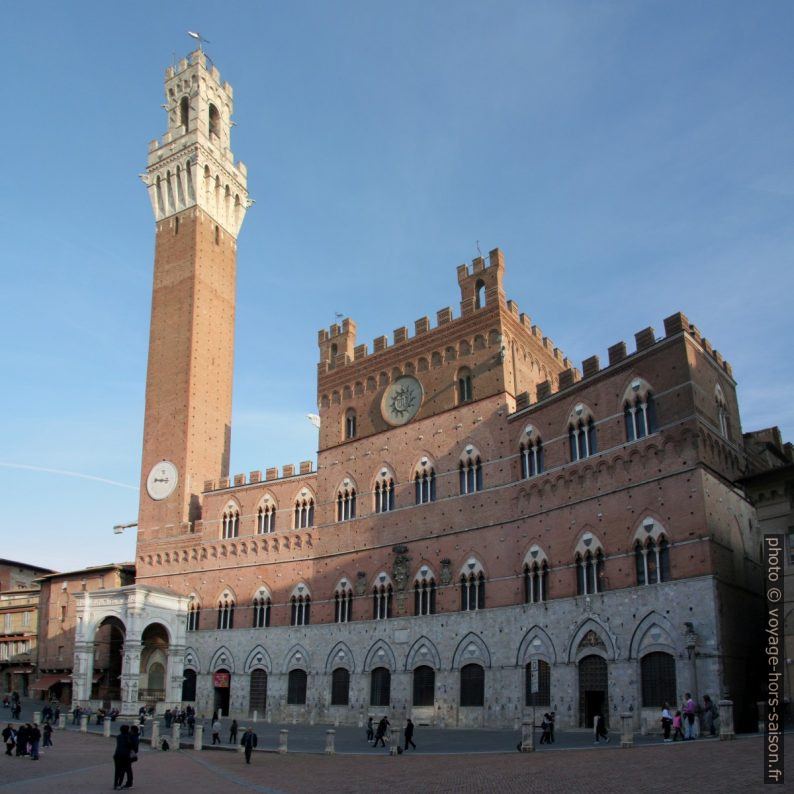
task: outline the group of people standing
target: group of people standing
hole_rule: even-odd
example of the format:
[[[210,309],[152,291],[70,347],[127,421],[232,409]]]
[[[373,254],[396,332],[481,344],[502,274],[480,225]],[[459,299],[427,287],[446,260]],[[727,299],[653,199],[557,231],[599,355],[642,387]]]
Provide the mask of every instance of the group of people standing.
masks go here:
[[[49,747],[53,746],[51,738],[52,734],[52,727],[48,720],[40,729],[37,723],[28,723],[20,725],[16,729],[9,723],[2,733],[2,737],[6,747],[6,755],[11,756],[16,749],[16,757],[28,757],[32,760],[39,760],[39,747],[43,740],[43,747]]]
[[[696,716],[700,716],[701,728],[701,733],[715,737],[719,723],[719,710],[708,695],[704,695],[702,707],[693,700],[691,693],[687,692],[681,709],[672,714],[668,703],[664,703],[661,718],[664,742],[673,742],[679,740],[692,740],[696,738]]]

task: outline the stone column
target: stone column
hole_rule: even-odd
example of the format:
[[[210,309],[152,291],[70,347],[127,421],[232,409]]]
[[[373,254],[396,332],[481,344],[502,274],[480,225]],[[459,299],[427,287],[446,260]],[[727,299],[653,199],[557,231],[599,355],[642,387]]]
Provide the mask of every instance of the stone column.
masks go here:
[[[733,701],[728,699],[721,699],[718,704],[720,717],[720,730],[719,737],[721,741],[735,739],[733,712]]]
[[[138,695],[140,671],[141,645],[139,641],[130,640],[124,645],[121,681],[121,692],[122,696],[121,715],[130,717],[138,714],[140,706]]]
[[[59,717],[57,727],[60,730],[65,730],[66,728],[66,714],[60,714]]]
[[[110,719],[106,717],[103,722],[103,735],[106,739],[111,737],[111,723]]]
[[[197,723],[194,728],[194,749],[199,751],[203,749],[203,725]]]
[[[41,712],[37,711],[36,710],[33,714],[33,722],[37,724],[41,724]]]
[[[526,753],[533,752],[535,751],[534,738],[534,723],[527,720],[522,722],[522,738],[520,746],[520,751]]]
[[[389,752],[391,756],[395,756],[399,754],[398,751],[399,750],[402,732],[402,728],[393,726],[392,727],[390,738],[390,743]]]
[[[184,671],[185,645],[175,645],[168,646],[168,668],[166,674],[166,681],[165,702],[162,707],[165,709],[171,708],[172,709],[180,707],[182,700],[182,690]]]
[[[80,715],[80,732],[86,733],[88,728],[88,715]]]
[[[172,728],[172,749],[176,750],[180,749],[181,731],[181,726],[177,723],[173,723]]]
[[[152,722],[151,729],[151,746],[153,749],[159,747],[160,742],[159,741],[160,725],[159,721],[156,717]]]
[[[630,712],[622,712],[620,716],[622,728],[621,745],[620,743],[621,748],[632,748],[634,745],[634,736],[633,723],[634,715]]]
[[[335,730],[329,728],[326,732],[325,755],[331,755],[335,754]]]
[[[288,741],[288,729],[280,729],[279,741],[278,752],[282,754],[287,753]]]
[[[93,640],[89,641],[75,642],[75,647],[72,677],[73,683],[72,706],[78,705],[82,707],[88,706],[90,700],[93,679],[94,645]]]

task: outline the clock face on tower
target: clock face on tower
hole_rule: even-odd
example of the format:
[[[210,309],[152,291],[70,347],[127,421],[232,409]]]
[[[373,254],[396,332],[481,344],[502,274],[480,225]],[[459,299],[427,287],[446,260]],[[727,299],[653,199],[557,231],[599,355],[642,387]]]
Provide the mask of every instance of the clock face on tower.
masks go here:
[[[151,470],[147,478],[147,491],[150,497],[154,500],[162,500],[167,498],[174,490],[177,484],[178,478],[178,472],[176,466],[171,462],[166,459],[155,464]]]
[[[419,381],[411,376],[401,376],[389,385],[384,393],[381,403],[381,412],[384,419],[389,425],[396,426],[403,425],[412,419],[417,413],[421,405],[423,397],[423,390]]]

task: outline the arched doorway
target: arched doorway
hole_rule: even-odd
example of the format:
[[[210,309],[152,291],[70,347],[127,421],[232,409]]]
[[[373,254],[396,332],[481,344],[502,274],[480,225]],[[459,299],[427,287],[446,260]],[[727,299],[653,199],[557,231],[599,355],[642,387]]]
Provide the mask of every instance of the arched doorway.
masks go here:
[[[267,699],[267,687],[268,679],[267,672],[262,669],[256,669],[251,671],[250,677],[249,710],[251,716],[255,710],[260,717],[264,717],[266,709]]]
[[[107,617],[99,625],[94,636],[94,667],[91,697],[103,701],[104,706],[109,708],[112,702],[121,700],[121,682],[123,655],[123,646],[125,641],[126,631],[124,624],[117,617]]]
[[[144,630],[141,641],[140,681],[139,688],[141,701],[152,707],[166,699],[166,672],[168,668],[168,658],[169,642],[167,630],[162,624],[153,623]]]
[[[603,715],[605,723],[609,725],[608,694],[608,680],[607,663],[605,659],[597,655],[589,655],[582,658],[578,663],[579,681],[579,699],[580,727],[592,728],[594,719],[598,713]]]
[[[227,669],[221,668],[213,673],[213,679],[214,697],[213,708],[219,715],[228,716],[229,711],[231,680],[231,673]]]
[[[196,679],[197,681],[196,671],[192,669],[184,669],[181,699],[184,702],[195,702],[196,698]]]

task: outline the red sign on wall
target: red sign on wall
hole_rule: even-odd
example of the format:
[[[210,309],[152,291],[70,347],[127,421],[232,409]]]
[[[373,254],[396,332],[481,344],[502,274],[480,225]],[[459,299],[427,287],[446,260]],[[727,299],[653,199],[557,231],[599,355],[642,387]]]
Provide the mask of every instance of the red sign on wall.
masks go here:
[[[214,687],[219,688],[229,688],[230,684],[230,674],[227,672],[215,672],[213,678],[213,683]]]

